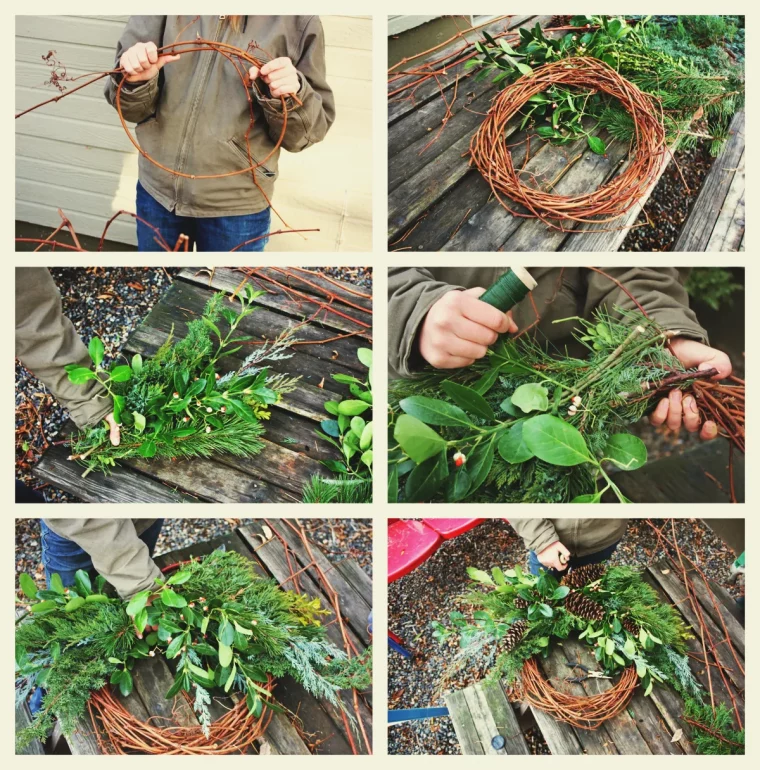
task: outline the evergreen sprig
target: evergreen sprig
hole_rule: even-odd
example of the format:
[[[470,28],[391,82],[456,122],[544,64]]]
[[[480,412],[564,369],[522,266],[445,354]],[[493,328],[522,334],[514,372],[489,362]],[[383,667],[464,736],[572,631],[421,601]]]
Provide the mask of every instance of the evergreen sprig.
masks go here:
[[[152,358],[145,360],[137,353],[129,363],[104,366],[105,350],[102,342],[96,337],[88,343],[93,369],[76,365],[66,367],[69,379],[78,385],[95,379],[103,385],[114,406],[114,418],[121,426],[121,444],[113,447],[108,439],[108,426],[91,427],[74,438],[72,458],[86,466],[85,475],[93,471],[106,472],[121,460],[129,458],[188,458],[227,454],[250,458],[262,450],[263,444],[259,439],[264,432],[262,421],[270,417],[269,407],[295,388],[298,379],[270,372],[258,365],[267,360],[281,360],[293,355],[286,350],[294,341],[287,332],[274,341],[254,350],[237,369],[222,376],[219,363],[241,350],[244,343],[255,339],[238,331],[241,322],[256,310],[255,299],[262,294],[247,284],[239,297],[240,312],[223,305],[224,293],[216,293],[208,302],[201,317],[188,324],[186,337],[176,342],[171,334]]]
[[[265,686],[269,677],[291,676],[310,693],[342,709],[338,692],[344,688],[366,689],[370,683],[371,654],[351,659],[327,639],[321,619],[329,613],[317,600],[280,588],[276,581],[258,576],[250,560],[233,552],[215,551],[201,561],[191,561],[166,579],[158,579],[154,588],[138,593],[128,603],[105,595],[102,583],[94,590],[85,571],[78,572],[76,586],[66,589],[54,579],[50,589],[37,589],[29,576],[22,576],[21,585],[31,607],[16,629],[16,690],[27,694],[36,686],[46,689],[43,706],[31,726],[16,737],[19,750],[36,738],[45,739],[57,715],[65,731],[71,729],[84,712],[90,693],[110,683],[127,696],[134,686],[132,671],[137,660],[158,655],[175,661],[175,680],[165,697],[172,698],[183,690],[192,696],[200,724],[208,729],[211,691],[238,691],[245,697],[250,713],[258,717],[264,706],[280,709]],[[144,635],[147,626],[158,628]]]

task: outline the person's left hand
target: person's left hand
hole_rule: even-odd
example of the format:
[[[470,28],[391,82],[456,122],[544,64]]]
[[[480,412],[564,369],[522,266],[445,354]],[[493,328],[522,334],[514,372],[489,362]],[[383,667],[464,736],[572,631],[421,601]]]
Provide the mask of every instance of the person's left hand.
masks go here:
[[[300,80],[297,71],[290,58],[280,57],[267,62],[260,68],[253,66],[249,69],[249,77],[252,82],[260,77],[268,87],[272,97],[277,97],[297,94],[300,89]]]
[[[693,396],[689,394],[684,396],[680,389],[674,388],[667,397],[661,400],[650,417],[650,422],[656,426],[666,424],[670,430],[678,431],[682,425],[691,433],[699,431],[700,438],[704,440],[714,439],[718,434],[717,424],[709,419],[700,426],[700,417],[697,405]],[[732,371],[730,359],[726,354],[699,342],[677,336],[670,341],[672,351],[685,367],[703,370],[714,368],[718,373],[711,379],[718,380],[728,377]]]

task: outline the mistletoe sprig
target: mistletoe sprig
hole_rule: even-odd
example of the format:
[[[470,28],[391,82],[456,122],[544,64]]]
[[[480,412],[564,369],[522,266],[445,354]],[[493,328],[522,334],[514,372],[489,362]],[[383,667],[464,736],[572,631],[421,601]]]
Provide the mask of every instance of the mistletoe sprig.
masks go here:
[[[168,578],[158,578],[154,587],[136,594],[128,603],[104,594],[105,581],[99,577],[94,591],[87,572],[77,571],[75,585],[65,589],[58,574],[52,577],[50,589],[39,589],[27,574],[20,577],[21,588],[30,602],[29,611],[16,628],[16,700],[24,700],[35,687],[46,688],[42,709],[31,726],[17,736],[20,749],[36,738],[44,739],[57,715],[68,731],[85,712],[90,693],[111,683],[127,697],[134,687],[132,671],[137,660],[160,655],[174,662],[175,680],[165,697],[170,698],[182,692],[192,695],[199,722],[207,733],[210,724],[209,705],[212,691],[236,692],[245,697],[250,715],[259,716],[263,708],[280,709],[266,685],[270,677],[292,676],[310,693],[342,709],[338,692],[345,688],[367,689],[370,681],[370,655],[351,660],[327,639],[321,618],[330,613],[317,600],[280,588],[276,582],[257,575],[248,559],[233,552],[216,551],[201,561],[191,561]],[[148,625],[158,629],[143,635]]]
[[[389,475],[389,499],[399,500],[401,480],[406,477],[402,496],[407,502],[441,498],[454,503],[480,495],[499,500],[599,503],[608,489],[622,502],[628,502],[608,471],[609,464],[624,472],[642,467],[647,461],[646,446],[639,438],[618,430],[645,414],[650,396],[657,391],[658,384],[677,372],[677,386],[687,387],[690,379],[679,362],[664,349],[669,335],[639,313],[624,313],[621,321],[601,312],[592,322],[577,317],[558,322],[577,322],[582,330],[575,336],[589,351],[588,359],[548,355],[534,342],[525,338],[498,342],[485,358],[466,369],[452,373],[431,370],[418,380],[400,380],[391,384]]]
[[[295,388],[298,379],[274,373],[259,365],[267,360],[282,360],[293,356],[287,349],[294,341],[287,330],[275,340],[256,347],[236,371],[222,374],[221,362],[237,353],[255,337],[239,333],[242,322],[257,310],[255,300],[263,293],[246,284],[244,292],[239,297],[240,311],[223,306],[224,293],[217,293],[208,302],[201,317],[188,324],[186,337],[176,343],[172,334],[151,359],[145,360],[137,353],[129,363],[104,366],[105,351],[101,339],[93,338],[88,345],[93,369],[74,364],[66,367],[70,381],[76,384],[98,381],[112,400],[115,420],[121,425],[122,440],[118,447],[110,446],[107,427],[97,426],[84,431],[74,440],[72,458],[87,466],[84,476],[94,470],[106,472],[120,460],[132,457],[205,457],[222,452],[250,458],[261,450],[262,421],[270,416],[269,407]]]

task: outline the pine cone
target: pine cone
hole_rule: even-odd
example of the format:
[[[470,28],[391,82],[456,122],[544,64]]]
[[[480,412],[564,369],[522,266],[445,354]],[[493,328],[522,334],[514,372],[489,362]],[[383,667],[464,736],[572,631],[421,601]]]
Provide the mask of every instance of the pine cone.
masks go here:
[[[528,601],[521,597],[517,596],[514,600],[514,604],[515,608],[520,609],[527,609],[529,605]]]
[[[588,584],[600,579],[606,572],[606,565],[599,563],[586,565],[570,570],[564,577],[563,584],[573,588],[582,588]]]
[[[640,632],[640,628],[631,618],[626,618],[621,621],[624,628],[627,631],[634,637],[638,637]]]
[[[499,642],[497,652],[500,653],[509,652],[515,648],[520,642],[528,630],[528,622],[522,619],[515,622]]]
[[[591,620],[598,621],[604,619],[605,611],[601,605],[585,596],[581,593],[576,591],[569,594],[565,601],[565,605],[566,609],[576,616]]]

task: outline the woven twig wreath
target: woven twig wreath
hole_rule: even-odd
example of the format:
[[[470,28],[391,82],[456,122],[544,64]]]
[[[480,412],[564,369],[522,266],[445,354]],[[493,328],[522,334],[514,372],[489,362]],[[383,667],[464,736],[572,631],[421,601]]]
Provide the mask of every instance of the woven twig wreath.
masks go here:
[[[524,76],[498,94],[481,126],[471,140],[470,151],[474,163],[489,184],[502,206],[514,216],[540,219],[554,229],[564,230],[562,221],[597,223],[612,222],[633,207],[655,180],[666,150],[664,129],[659,105],[604,62],[591,58],[575,57],[537,67],[531,76]],[[573,197],[557,195],[527,186],[520,179],[521,170],[515,170],[505,132],[508,124],[531,97],[554,85],[586,88],[604,92],[617,98],[634,122],[635,136],[632,149],[633,157],[622,172],[614,177],[611,182],[590,193]],[[529,212],[513,210],[505,203],[502,195],[521,205]]]
[[[110,687],[106,687],[92,694],[88,703],[90,717],[95,729],[95,737],[103,754],[204,755],[243,754],[252,743],[263,736],[272,718],[272,712],[265,704],[258,718],[250,715],[244,698],[223,716],[210,725],[210,738],[204,735],[200,725],[191,727],[174,725],[160,726],[154,723],[160,717],[153,717],[146,721],[142,721],[127,710],[121,701],[114,697]],[[265,689],[271,692],[275,681],[270,677]],[[103,735],[107,736],[107,741],[102,739]]]
[[[522,671],[522,698],[533,706],[551,715],[557,720],[581,729],[596,729],[602,724],[622,711],[628,703],[639,681],[635,668],[631,666],[626,667],[617,683],[607,691],[592,696],[582,697],[572,695],[556,690],[543,676],[534,657],[524,663]]]

